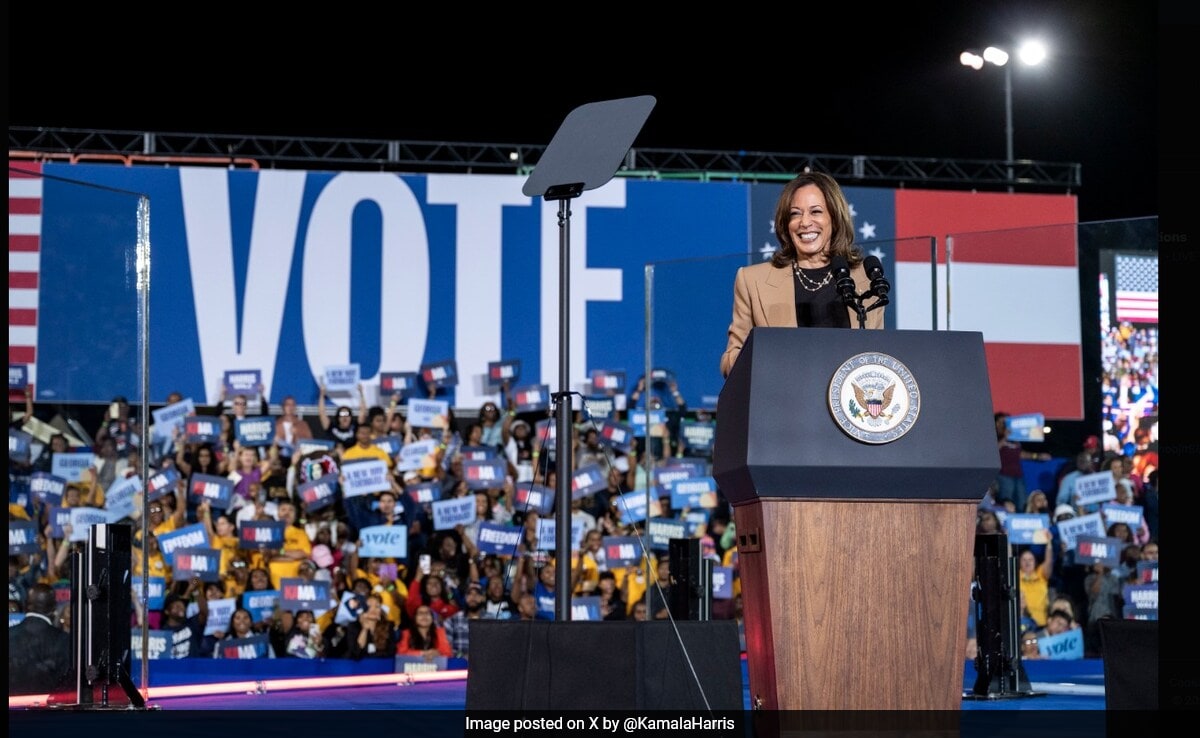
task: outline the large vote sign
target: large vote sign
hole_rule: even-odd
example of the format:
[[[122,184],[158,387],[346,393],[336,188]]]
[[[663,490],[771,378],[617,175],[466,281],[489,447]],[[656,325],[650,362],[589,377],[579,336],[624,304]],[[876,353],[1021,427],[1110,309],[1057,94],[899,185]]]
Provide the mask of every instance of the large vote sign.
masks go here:
[[[1043,636],[1038,638],[1038,647],[1039,653],[1043,658],[1059,660],[1080,659],[1084,658],[1083,629],[1075,628],[1054,636]]]
[[[408,530],[406,526],[400,525],[379,525],[362,528],[359,533],[358,552],[360,558],[373,557],[405,559],[408,554]]]

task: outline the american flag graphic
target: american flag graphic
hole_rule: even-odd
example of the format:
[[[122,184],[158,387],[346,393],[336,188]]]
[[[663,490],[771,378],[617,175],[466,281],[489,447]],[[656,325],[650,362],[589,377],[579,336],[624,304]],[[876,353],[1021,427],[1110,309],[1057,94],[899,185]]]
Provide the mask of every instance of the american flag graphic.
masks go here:
[[[36,385],[36,369],[42,191],[41,163],[10,163],[9,178],[9,363],[27,365],[29,383]]]
[[[1115,258],[1116,278],[1116,319],[1121,322],[1140,323],[1158,323],[1158,265],[1157,256],[1143,255],[1135,256],[1118,254]]]

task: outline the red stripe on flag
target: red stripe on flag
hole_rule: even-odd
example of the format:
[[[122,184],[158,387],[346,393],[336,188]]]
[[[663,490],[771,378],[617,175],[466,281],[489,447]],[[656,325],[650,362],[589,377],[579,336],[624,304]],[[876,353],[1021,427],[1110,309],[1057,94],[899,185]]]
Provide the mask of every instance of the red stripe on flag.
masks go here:
[[[10,160],[9,165],[9,178],[30,178],[40,176],[42,171],[42,164],[39,162],[14,162]]]
[[[985,352],[989,373],[994,410],[1015,413],[1042,413],[1047,419],[1064,420],[1083,420],[1081,351],[1078,345],[1045,344],[985,343]]]
[[[37,322],[37,310],[33,309],[29,309],[9,308],[9,324],[20,326],[36,326]]]
[[[38,252],[40,247],[40,237],[36,235],[9,234],[9,248],[10,252]]]
[[[35,215],[41,213],[41,198],[19,198],[9,197],[9,215]]]
[[[38,273],[34,272],[10,272],[9,277],[9,289],[36,289],[38,286]]]
[[[35,347],[29,346],[16,346],[10,345],[9,352],[10,363],[17,364],[31,364],[35,363],[36,353]]]

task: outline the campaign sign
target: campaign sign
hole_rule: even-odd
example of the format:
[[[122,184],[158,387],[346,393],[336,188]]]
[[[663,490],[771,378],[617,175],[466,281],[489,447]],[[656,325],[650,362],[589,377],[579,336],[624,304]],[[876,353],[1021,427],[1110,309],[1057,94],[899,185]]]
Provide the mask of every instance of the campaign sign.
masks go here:
[[[25,510],[28,515],[33,516],[34,512],[34,508],[30,493],[27,486],[21,483],[15,474],[10,479],[9,497],[10,501],[10,505],[15,505]]]
[[[379,382],[379,394],[384,397],[389,397],[397,395],[402,399],[408,399],[417,388],[417,372],[381,372]]]
[[[516,412],[521,413],[545,411],[549,409],[550,395],[549,385],[529,385],[513,389],[513,396]]]
[[[342,595],[341,600],[335,614],[334,622],[338,624],[345,625],[355,621],[367,608],[366,596],[354,593],[353,591],[345,591]]]
[[[310,513],[327,507],[335,502],[338,488],[338,479],[336,474],[326,474],[326,475],[302,484],[297,487],[297,494],[306,512]]]
[[[171,646],[173,642],[173,631],[151,629],[147,631],[147,639],[144,650],[142,640],[142,627],[135,627],[131,629],[130,642],[130,655],[133,660],[138,661],[143,657],[143,652],[148,660],[158,660],[173,659],[173,654]]]
[[[733,598],[733,581],[734,579],[732,567],[714,566],[711,573],[712,591],[712,599],[728,600]]]
[[[247,590],[242,594],[243,606],[250,612],[254,622],[259,623],[273,617],[280,600],[281,594],[280,590]]]
[[[1084,657],[1083,632],[1082,628],[1075,628],[1054,636],[1043,636],[1038,638],[1038,651],[1043,658],[1057,660],[1081,659]]]
[[[302,456],[306,456],[312,453],[320,451],[328,452],[333,450],[336,444],[334,440],[318,439],[306,439],[298,441],[296,452]]]
[[[1075,489],[1075,504],[1081,507],[1087,505],[1099,503],[1115,499],[1116,495],[1115,484],[1111,471],[1104,471],[1077,477]]]
[[[1036,413],[1011,416],[1005,419],[1005,423],[1010,441],[1019,442],[1044,442],[1044,430],[1045,422],[1043,414]]]
[[[146,583],[147,591],[145,604],[148,610],[159,610],[163,607],[165,600],[165,578],[160,576],[151,576]],[[142,598],[143,580],[140,575],[133,575],[131,579],[131,591],[133,602],[140,602]]]
[[[349,498],[392,489],[386,462],[379,460],[365,460],[344,464],[341,470],[343,483],[343,497]]]
[[[437,428],[442,429],[446,428],[448,423],[449,403],[445,401],[410,398],[406,404],[406,417],[410,425],[415,428]]]
[[[351,393],[356,389],[361,380],[360,375],[360,365],[355,363],[340,365],[328,365],[324,367],[323,377],[326,391],[332,393]]]
[[[211,508],[218,510],[227,510],[232,501],[235,485],[234,481],[228,478],[213,475],[199,474],[194,474],[189,478],[188,491],[188,500],[193,506],[207,501]]]
[[[390,558],[405,559],[408,554],[408,528],[404,525],[377,525],[363,528],[359,531],[358,553],[360,558],[370,557],[375,558]]]
[[[1014,513],[1007,516],[1004,525],[1004,529],[1010,544],[1046,544],[1051,542],[1049,514],[1018,514]]]
[[[710,509],[717,507],[717,486],[714,477],[700,477],[694,478],[677,480],[670,485],[671,495],[671,507],[675,509],[703,508]]]
[[[646,437],[647,417],[651,425],[660,425],[666,423],[666,414],[664,410],[651,410],[648,416],[645,410],[637,409],[629,410],[629,424],[633,429],[635,437]]]
[[[1143,584],[1156,583],[1159,581],[1158,576],[1158,561],[1138,561],[1136,568],[1136,581]]]
[[[23,463],[28,463],[31,459],[31,445],[33,441],[32,435],[23,431],[10,428],[9,435],[9,456],[12,461]],[[56,453],[55,458],[61,455]]]
[[[241,659],[254,659],[267,657],[270,646],[268,634],[264,633],[243,638],[223,639],[216,644],[217,657],[228,660]]]
[[[573,596],[571,599],[571,621],[600,621],[604,619],[601,612],[601,604],[599,596]]]
[[[458,384],[458,374],[455,360],[421,364],[419,373],[422,380],[427,388],[449,388]]]
[[[683,516],[683,520],[687,527],[686,533],[686,537],[693,537],[699,534],[702,527],[707,526],[709,518],[709,512],[706,510],[692,510],[688,512]]]
[[[494,390],[505,385],[510,386],[520,378],[521,364],[521,359],[510,359],[487,363],[487,385],[489,389]]]
[[[275,441],[275,421],[269,415],[235,419],[235,434],[241,446],[250,447],[271,446]]]
[[[9,552],[10,556],[21,554],[32,554],[40,552],[40,547],[37,538],[36,524],[32,521],[10,519],[9,526]]]
[[[371,441],[373,445],[380,448],[385,451],[389,457],[396,457],[399,453],[404,444],[403,440],[400,436],[392,435],[385,435]]]
[[[417,470],[434,466],[436,462],[436,452],[438,448],[438,441],[430,439],[428,440],[411,442],[402,446],[397,457],[397,470],[402,471]]]
[[[1110,526],[1115,523],[1124,523],[1128,525],[1131,531],[1136,531],[1141,527],[1143,520],[1143,506],[1123,505],[1112,503],[1104,503],[1101,507],[1101,512],[1106,526]]]
[[[203,582],[221,582],[220,567],[221,551],[210,548],[177,548],[173,550],[172,563],[173,576],[176,581],[187,581],[196,576]]]
[[[639,541],[636,537],[614,536],[605,536],[602,542],[606,563],[610,568],[632,566],[637,565],[642,558],[643,552]]]
[[[599,435],[599,442],[603,445],[627,453],[631,450],[634,437],[633,427],[610,420],[605,420],[600,424]]]
[[[44,472],[33,472],[30,477],[30,490],[35,500],[46,505],[60,505],[68,482],[63,478]]]
[[[239,549],[262,550],[280,550],[284,547],[287,522],[275,520],[239,520],[237,525],[238,531],[238,545]]]
[[[537,521],[536,534],[536,550],[552,551],[556,549],[556,520],[552,518],[543,518],[539,517]],[[579,551],[585,531],[585,522],[582,518],[576,519],[572,517],[570,538],[572,551]]]
[[[522,529],[511,526],[487,522],[483,522],[479,526],[476,542],[478,550],[484,554],[494,554],[502,556],[512,556],[521,539]]]
[[[1105,535],[1106,529],[1099,512],[1057,522],[1056,524],[1060,535],[1068,550],[1074,550],[1076,546],[1076,540],[1079,536],[1086,535],[1101,537]]]
[[[173,437],[173,430],[178,429],[183,430],[186,418],[195,414],[195,407],[193,399],[189,398],[152,411],[154,435],[157,439],[169,439]]]
[[[464,446],[459,449],[459,453],[464,460],[474,461],[494,459],[498,457],[498,451],[495,447],[485,446]]]
[[[440,655],[436,656],[429,660],[422,656],[407,654],[397,654],[394,658],[394,673],[415,674],[445,671],[448,665],[448,658]]]
[[[174,467],[168,467],[151,476],[146,485],[146,497],[148,501],[153,501],[161,499],[165,495],[173,493],[180,478],[178,470]]]
[[[484,460],[464,460],[462,464],[462,471],[463,479],[469,489],[475,490],[504,487],[507,477],[507,464],[505,460],[497,459],[488,459]]]
[[[476,500],[474,495],[441,500],[432,502],[433,524],[434,530],[450,530],[459,525],[466,525],[474,522],[476,515],[475,509]]]
[[[431,503],[441,498],[441,484],[435,481],[431,481],[410,485],[406,487],[406,492],[413,501],[420,504]]]
[[[203,524],[198,523],[157,535],[160,551],[168,565],[174,567],[174,555],[177,550],[211,548],[211,543],[208,537],[207,530]]]
[[[701,453],[711,453],[715,435],[715,421],[704,421],[682,420],[680,428],[680,438],[685,447],[690,450]]]
[[[219,631],[223,633],[228,632],[232,615],[237,606],[235,598],[207,599],[208,614],[204,630],[204,635],[209,636],[213,635]]]
[[[703,475],[697,474],[695,468],[690,465],[680,465],[672,464],[655,469],[654,478],[657,483],[662,485],[670,490],[676,482],[695,478]]]
[[[1119,539],[1099,536],[1081,535],[1076,538],[1075,559],[1075,564],[1091,564],[1100,563],[1106,566],[1114,568],[1120,564],[1120,554],[1124,543]]]
[[[50,538],[55,539],[61,539],[65,537],[63,526],[70,524],[71,508],[56,506],[49,506],[47,509],[47,517],[48,523],[51,529]]]
[[[535,444],[534,449],[540,451],[550,450],[556,447],[557,430],[555,417],[537,421],[535,425]]]
[[[553,511],[556,491],[549,487],[531,482],[518,482],[514,488],[514,508],[519,511],[535,511],[540,515],[550,515]]]
[[[205,444],[218,442],[221,437],[221,424],[219,418],[208,416],[189,416],[184,419],[184,434],[187,442]]]
[[[596,464],[586,464],[572,472],[571,487],[573,500],[577,500],[600,491],[607,489],[607,480],[605,472]]]
[[[1122,609],[1122,618],[1128,620],[1139,620],[1154,621],[1158,620],[1158,610],[1144,610],[1129,604],[1125,604]]]
[[[673,458],[663,459],[659,461],[658,466],[660,470],[670,469],[675,470],[682,468],[687,468],[692,470],[691,477],[697,477],[709,475],[710,462],[704,458],[687,457]],[[659,479],[660,482],[664,480]]]
[[[223,385],[226,395],[230,397],[240,394],[245,394],[249,395],[258,394],[258,387],[262,382],[260,369],[242,369],[240,370],[226,370],[223,374]]]
[[[638,489],[613,498],[613,502],[623,524],[630,524],[645,520],[649,517],[658,517],[662,515],[662,506],[658,499],[652,499],[647,509],[647,495],[645,489]]]
[[[670,540],[688,538],[686,521],[670,518],[649,518],[646,529],[649,540],[649,547],[653,550],[665,551],[669,549]]]
[[[590,379],[593,390],[611,395],[625,390],[626,375],[625,372],[599,369],[593,369],[590,374]]]
[[[585,413],[585,417],[592,419],[597,419],[602,420],[610,418],[616,409],[614,397],[602,395],[589,395],[584,398],[583,402]]]
[[[108,512],[110,521],[115,521],[133,517],[136,511],[142,487],[141,479],[136,476],[129,476],[114,481],[105,493],[104,506]]]
[[[28,365],[24,364],[16,364],[10,363],[9,374],[9,389],[10,393],[17,392],[24,392],[28,387]]]
[[[675,375],[671,370],[663,368],[653,368],[651,374],[651,386],[658,388],[666,388],[674,381]]]
[[[310,581],[303,578],[281,578],[281,585],[280,608],[294,612],[301,610],[312,610],[318,617],[329,609],[331,583],[315,579]]]
[[[92,466],[94,459],[94,454],[90,452],[67,452],[63,453],[55,453],[52,459],[51,474],[64,479],[69,483],[80,481],[83,477],[83,473]],[[12,452],[12,434],[10,430],[10,455]]]
[[[71,533],[69,540],[75,542],[84,542],[88,540],[88,534],[93,525],[111,523],[109,514],[106,510],[89,507],[71,507],[69,511],[69,523],[71,527]]]
[[[1122,589],[1122,595],[1125,605],[1141,611],[1158,611],[1158,583],[1148,584],[1124,585]]]
[[[15,626],[24,620],[26,616],[26,614],[22,612],[9,612],[9,627],[11,628]]]

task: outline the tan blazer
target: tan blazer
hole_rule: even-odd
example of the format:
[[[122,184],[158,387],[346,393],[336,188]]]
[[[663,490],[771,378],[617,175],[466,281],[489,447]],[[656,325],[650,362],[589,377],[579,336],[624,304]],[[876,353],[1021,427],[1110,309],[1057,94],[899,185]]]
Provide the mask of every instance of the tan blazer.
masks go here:
[[[798,327],[796,316],[794,276],[790,267],[778,268],[769,261],[738,269],[735,281],[732,322],[729,327],[727,346],[721,360],[722,377],[728,376],[752,328],[757,326],[772,327]],[[850,269],[858,293],[868,291],[870,283],[861,264]],[[867,313],[865,326],[869,329],[883,329],[885,307]],[[858,319],[856,311],[848,307],[851,327],[858,328]]]

